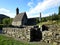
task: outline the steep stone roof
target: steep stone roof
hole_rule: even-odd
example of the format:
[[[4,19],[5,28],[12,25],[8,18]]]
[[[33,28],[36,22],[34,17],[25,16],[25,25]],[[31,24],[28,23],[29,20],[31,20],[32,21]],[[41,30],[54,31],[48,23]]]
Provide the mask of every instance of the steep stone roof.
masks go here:
[[[22,21],[23,17],[28,15],[26,15],[26,12],[22,12],[24,13],[21,13],[15,16],[14,21],[13,19],[14,22],[18,21]]]

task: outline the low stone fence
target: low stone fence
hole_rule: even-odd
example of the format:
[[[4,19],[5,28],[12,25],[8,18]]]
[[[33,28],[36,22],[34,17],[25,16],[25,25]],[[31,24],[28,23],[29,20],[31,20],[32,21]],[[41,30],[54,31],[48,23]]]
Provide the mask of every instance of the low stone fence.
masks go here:
[[[60,25],[45,25],[48,27],[48,31],[46,30],[42,31],[42,40],[48,43],[55,42],[59,43],[58,42],[60,43]]]
[[[39,30],[41,29],[35,26],[34,27],[32,26],[28,26],[24,28],[12,27],[4,27],[3,29],[3,33],[11,37],[13,37],[19,40],[24,41],[29,41],[27,42],[32,41],[30,42],[35,41],[40,41],[42,38],[42,32]]]
[[[4,28],[3,29],[3,33],[8,35],[9,36],[13,37],[19,40],[31,41],[30,40],[30,32],[29,28],[16,28],[10,27],[6,27]]]
[[[46,27],[43,31],[41,28],[37,28],[32,26],[27,26],[24,28],[11,27],[4,27],[3,29],[3,33],[8,35],[9,36],[13,37],[19,40],[28,41],[34,40],[32,41],[37,40],[43,39],[42,40],[50,43],[50,42],[58,40],[60,43],[60,26],[54,25],[47,25],[48,29],[47,31]],[[43,27],[44,27],[44,26],[43,25]],[[32,27],[33,27],[33,28],[32,29]]]

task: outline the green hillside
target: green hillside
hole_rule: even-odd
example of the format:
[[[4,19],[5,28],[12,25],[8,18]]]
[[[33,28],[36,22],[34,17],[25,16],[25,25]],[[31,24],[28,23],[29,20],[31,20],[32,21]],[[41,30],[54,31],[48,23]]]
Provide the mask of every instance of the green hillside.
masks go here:
[[[56,14],[54,14],[51,16],[41,18],[41,22],[37,23],[37,25],[49,24],[51,25],[54,24],[60,25],[60,15]]]

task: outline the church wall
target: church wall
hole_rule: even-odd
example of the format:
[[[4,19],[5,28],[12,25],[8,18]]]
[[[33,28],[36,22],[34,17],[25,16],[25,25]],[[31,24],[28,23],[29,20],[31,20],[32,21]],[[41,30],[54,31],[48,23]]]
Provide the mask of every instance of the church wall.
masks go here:
[[[12,25],[15,26],[20,26],[21,25],[21,21],[16,21],[18,22],[12,22]]]
[[[22,21],[24,26],[26,23],[27,25],[27,18],[25,16]]]

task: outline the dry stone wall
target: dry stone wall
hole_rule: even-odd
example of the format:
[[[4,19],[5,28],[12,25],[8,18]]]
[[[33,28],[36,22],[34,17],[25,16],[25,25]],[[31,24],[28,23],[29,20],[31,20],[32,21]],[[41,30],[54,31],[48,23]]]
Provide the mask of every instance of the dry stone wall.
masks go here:
[[[31,31],[30,29],[34,26],[30,26],[28,27],[22,28],[18,28],[14,27],[16,28],[12,27],[7,27],[3,28],[3,33],[7,34],[8,35],[17,39],[26,41],[30,41],[31,36],[30,38],[31,34],[30,35]],[[48,42],[49,43],[53,41],[55,42],[59,42],[60,44],[60,25],[47,25],[48,29],[48,30],[41,31],[42,33],[42,41]],[[33,30],[33,32],[32,35],[34,32]],[[41,34],[40,32],[39,35]],[[40,30],[41,30],[41,29],[40,28]],[[34,36],[34,35],[33,34],[33,36]]]
[[[3,29],[3,33],[9,35],[7,36],[13,37],[19,40],[28,41],[30,41],[30,30],[28,30],[32,27],[20,28],[14,28],[10,27],[6,27],[4,28]]]
[[[42,32],[42,40],[48,43],[53,42],[57,42],[58,43],[59,42],[60,44],[60,25],[45,25],[49,28],[47,32],[46,30]]]

